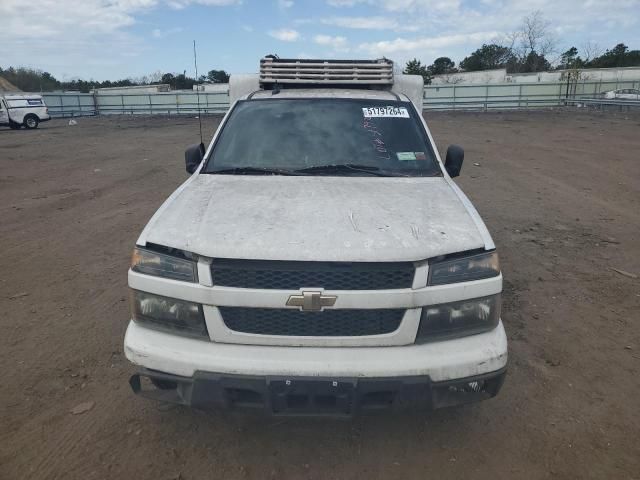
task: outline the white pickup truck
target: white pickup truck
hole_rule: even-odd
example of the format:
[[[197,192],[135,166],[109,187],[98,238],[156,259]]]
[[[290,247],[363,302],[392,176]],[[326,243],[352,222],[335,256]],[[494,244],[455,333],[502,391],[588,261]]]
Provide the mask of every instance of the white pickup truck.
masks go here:
[[[23,126],[28,129],[33,129],[37,128],[40,122],[47,121],[51,118],[47,107],[42,96],[31,94],[18,94],[10,95],[0,96],[0,125],[5,125],[15,130],[19,129]]]
[[[144,229],[137,242],[128,275],[132,312],[124,343],[126,357],[139,368],[129,381],[133,391],[147,397],[197,407],[255,408],[277,415],[352,415],[375,410],[414,407],[439,408],[496,396],[506,375],[507,341],[500,317],[502,278],[494,243],[477,211],[451,178],[459,175],[464,155],[461,147],[451,146],[443,163],[421,113],[422,77],[394,74],[390,60],[365,61],[290,60],[264,57],[259,75],[231,77],[231,106],[206,150],[203,145],[190,146],[185,155],[190,178],[165,201]]]

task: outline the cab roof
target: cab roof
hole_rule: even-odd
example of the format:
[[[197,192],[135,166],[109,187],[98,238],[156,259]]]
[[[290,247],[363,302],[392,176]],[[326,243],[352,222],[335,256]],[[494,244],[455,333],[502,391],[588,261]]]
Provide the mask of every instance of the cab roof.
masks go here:
[[[356,99],[386,100],[408,102],[408,96],[385,90],[354,89],[342,88],[324,88],[306,89],[296,88],[292,89],[270,90],[259,90],[245,96],[243,99],[253,100],[276,99],[280,98],[284,99],[309,98],[333,98]]]

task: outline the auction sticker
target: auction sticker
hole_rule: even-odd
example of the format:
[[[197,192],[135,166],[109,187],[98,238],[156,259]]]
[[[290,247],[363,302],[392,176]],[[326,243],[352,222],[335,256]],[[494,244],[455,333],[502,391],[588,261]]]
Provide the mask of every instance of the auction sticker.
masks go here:
[[[396,152],[397,157],[399,161],[415,161],[416,157],[415,152]]]
[[[362,107],[364,118],[409,118],[409,113],[405,107],[384,106],[377,107]]]

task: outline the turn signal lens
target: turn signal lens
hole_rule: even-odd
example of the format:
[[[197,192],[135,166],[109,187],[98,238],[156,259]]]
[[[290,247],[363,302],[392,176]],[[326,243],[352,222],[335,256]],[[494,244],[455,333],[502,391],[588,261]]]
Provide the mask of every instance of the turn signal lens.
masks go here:
[[[133,271],[145,274],[194,283],[198,281],[197,272],[197,265],[196,261],[165,254],[140,248],[135,248],[132,256],[131,267]]]
[[[482,279],[500,275],[500,267],[497,252],[493,252],[477,254],[472,256],[435,261],[429,265],[429,276],[428,285],[440,285]]]

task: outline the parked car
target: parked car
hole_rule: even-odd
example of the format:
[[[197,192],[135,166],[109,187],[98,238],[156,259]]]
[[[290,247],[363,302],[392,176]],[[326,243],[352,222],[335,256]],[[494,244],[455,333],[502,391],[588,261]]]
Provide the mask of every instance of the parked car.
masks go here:
[[[41,95],[26,94],[24,95],[8,95],[0,96],[0,125],[8,126],[12,129],[19,129],[23,126],[28,129],[34,129],[38,127],[39,123],[50,120],[50,116],[46,105]]]
[[[184,155],[189,178],[158,209],[137,240],[128,274],[132,311],[124,342],[125,356],[139,368],[129,381],[134,392],[150,398],[198,407],[257,408],[278,415],[322,414],[351,415],[373,410],[421,406],[435,408],[485,399],[497,394],[506,375],[507,340],[501,320],[502,275],[494,242],[474,206],[452,179],[460,174],[465,152],[458,146],[450,146],[443,163],[422,114],[422,76],[394,75],[392,61],[375,61],[290,60],[267,57],[261,63],[261,75],[231,76],[231,106],[206,150],[202,144],[189,147]]]
[[[636,100],[640,100],[640,90],[636,89],[620,89],[616,90],[610,91],[604,93],[604,98],[609,99],[617,99]]]

